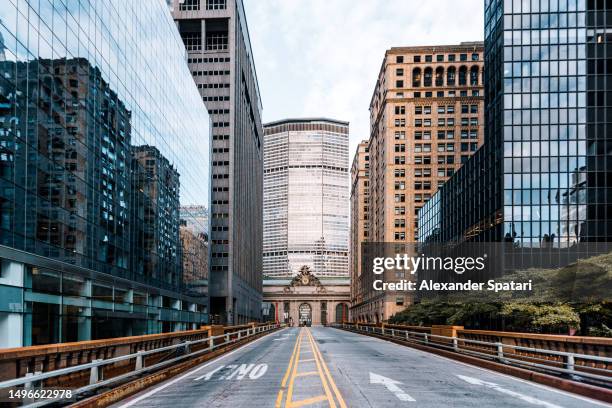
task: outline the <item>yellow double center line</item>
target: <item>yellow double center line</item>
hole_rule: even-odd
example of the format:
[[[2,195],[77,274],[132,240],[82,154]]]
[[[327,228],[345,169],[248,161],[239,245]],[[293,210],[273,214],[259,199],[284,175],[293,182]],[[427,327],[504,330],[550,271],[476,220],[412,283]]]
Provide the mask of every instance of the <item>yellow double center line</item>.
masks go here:
[[[335,383],[315,341],[309,329],[303,327],[297,337],[291,357],[277,396],[275,407],[295,408],[312,404],[324,401],[328,401],[330,407],[335,408],[338,406],[341,408],[346,408],[346,405]],[[296,378],[313,375],[318,374],[324,391],[324,395],[318,395],[298,401],[293,401],[293,393]],[[314,361],[318,371],[312,371],[302,372],[298,371],[299,363]],[[313,358],[300,359],[302,342],[305,337],[310,349],[303,353],[312,353]],[[285,400],[283,398],[285,390],[287,392]]]

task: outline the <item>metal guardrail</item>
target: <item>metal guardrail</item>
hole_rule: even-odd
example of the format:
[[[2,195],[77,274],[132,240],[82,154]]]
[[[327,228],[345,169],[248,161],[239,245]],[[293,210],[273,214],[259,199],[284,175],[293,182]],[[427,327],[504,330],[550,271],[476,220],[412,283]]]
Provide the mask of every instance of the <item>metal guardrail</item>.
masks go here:
[[[455,352],[496,361],[504,364],[513,365],[559,375],[569,375],[573,380],[590,382],[602,386],[612,388],[612,370],[578,363],[582,361],[586,362],[612,364],[612,358],[608,357],[511,345],[498,342],[497,343],[454,337],[442,336],[419,332],[381,327],[351,325],[343,323],[333,325],[351,331],[378,334],[382,336],[431,347],[446,349]],[[532,355],[537,354],[544,356],[553,356],[559,360],[540,358]],[[530,355],[520,353],[530,353]]]
[[[274,324],[263,326],[258,326],[192,341],[187,341],[177,344],[102,360],[94,360],[89,363],[68,367],[47,372],[29,373],[24,377],[0,382],[0,391],[4,389],[23,386],[24,390],[31,391],[32,396],[24,407],[35,408],[64,401],[68,398],[60,398],[31,402],[35,398],[37,389],[41,387],[42,381],[86,370],[90,370],[89,385],[71,391],[71,398],[93,391],[98,388],[111,385],[116,382],[141,374],[157,370],[171,365],[176,362],[208,353],[214,350],[263,333],[278,329],[282,325]],[[126,373],[106,379],[102,379],[102,367],[127,360],[134,360],[134,369]],[[179,356],[145,367],[145,356],[174,350],[180,352]],[[207,343],[207,347],[194,352],[189,352],[192,346],[203,343]],[[216,342],[221,338],[223,342]]]

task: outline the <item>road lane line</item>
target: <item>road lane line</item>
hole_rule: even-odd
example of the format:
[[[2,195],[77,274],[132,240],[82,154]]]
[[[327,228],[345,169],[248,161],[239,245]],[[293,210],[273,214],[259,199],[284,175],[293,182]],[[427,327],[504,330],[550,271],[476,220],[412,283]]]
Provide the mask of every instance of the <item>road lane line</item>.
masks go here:
[[[281,408],[282,404],[283,395],[286,388],[287,381],[292,370],[294,364],[297,364],[296,355],[300,345],[301,331],[296,337],[296,342],[295,342],[291,357],[284,376],[282,380],[281,387],[278,394],[275,405],[275,408]]]
[[[271,333],[265,335],[262,337],[244,345],[237,348],[227,353],[217,357],[203,365],[196,368],[174,379],[151,390],[142,395],[119,406],[119,408],[126,408],[131,406],[178,382],[191,375],[202,370],[210,365],[215,363],[229,356],[270,336]]]
[[[335,395],[341,408],[348,408],[344,401],[342,396],[337,387],[322,356],[314,338],[309,330],[307,333],[310,337],[316,359],[317,355],[321,361],[323,367],[326,375],[330,382]]]
[[[312,350],[315,360],[317,368],[325,393],[326,394],[331,408],[335,408],[336,406],[335,401],[332,394],[330,390],[326,379],[322,369],[322,366],[324,363],[319,357],[315,350],[315,345],[308,329],[307,330],[307,334]],[[345,406],[342,408],[346,408]]]
[[[276,408],[280,408],[282,404],[283,395],[286,387],[287,381],[292,370],[293,365],[297,363],[296,355],[297,351],[300,347],[301,337],[301,331],[296,336],[296,340],[290,359],[287,369],[284,376],[282,380],[281,387],[278,394],[275,405]]]
[[[295,358],[295,364],[293,365],[292,372],[291,376],[289,380],[289,384],[286,397],[286,401],[285,406],[290,408],[291,404],[295,377],[297,370],[301,347],[298,347],[297,352],[297,354]],[[300,343],[303,335],[303,330],[301,330],[300,333]]]
[[[291,408],[295,408],[320,402],[327,400],[327,397],[324,395],[318,395],[320,396],[311,397],[303,400],[295,401],[292,403]]]
[[[299,361],[300,363],[305,362],[312,362],[316,360],[314,358],[310,358],[308,359],[303,359]]]
[[[319,373],[316,371],[309,371],[307,372],[301,372],[296,374],[296,377],[300,377],[316,375]]]
[[[407,346],[398,344],[389,340],[376,337],[366,336],[372,338],[370,339],[381,341],[399,347],[406,348],[418,354],[420,353],[450,362],[481,371],[486,372],[494,376],[499,376],[505,378],[547,391],[553,392],[558,394],[576,399],[585,402],[604,407],[610,408],[610,405],[604,402],[568,392],[550,387],[545,385],[515,377],[496,371],[484,368],[432,353]],[[364,335],[339,329],[336,329],[356,336],[364,336]]]

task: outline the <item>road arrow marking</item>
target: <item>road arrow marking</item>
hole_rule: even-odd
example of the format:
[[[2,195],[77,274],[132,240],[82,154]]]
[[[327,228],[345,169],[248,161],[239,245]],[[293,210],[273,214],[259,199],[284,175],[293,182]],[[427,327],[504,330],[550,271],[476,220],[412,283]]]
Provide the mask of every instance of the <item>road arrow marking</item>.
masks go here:
[[[397,384],[403,384],[398,381],[370,372],[370,384],[382,384],[400,400],[403,401],[410,401],[415,402],[416,400],[402,390]]]
[[[472,385],[479,385],[487,387],[495,390],[499,392],[516,398],[535,405],[542,406],[548,408],[563,408],[561,406],[543,401],[536,398],[513,391],[506,389],[495,383],[484,381],[476,378],[460,375],[456,376]]]

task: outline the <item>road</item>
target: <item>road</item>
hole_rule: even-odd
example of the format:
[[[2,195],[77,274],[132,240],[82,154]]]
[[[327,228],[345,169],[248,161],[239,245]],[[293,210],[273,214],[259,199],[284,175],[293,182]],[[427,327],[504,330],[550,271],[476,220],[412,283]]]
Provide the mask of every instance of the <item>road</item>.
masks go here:
[[[252,407],[330,407],[334,408],[385,407],[446,408],[450,407],[549,408],[605,407],[609,405],[533,383],[514,378],[378,339],[331,328],[314,327],[310,328],[288,328],[266,336],[123,401],[115,407],[225,407],[229,408]]]

